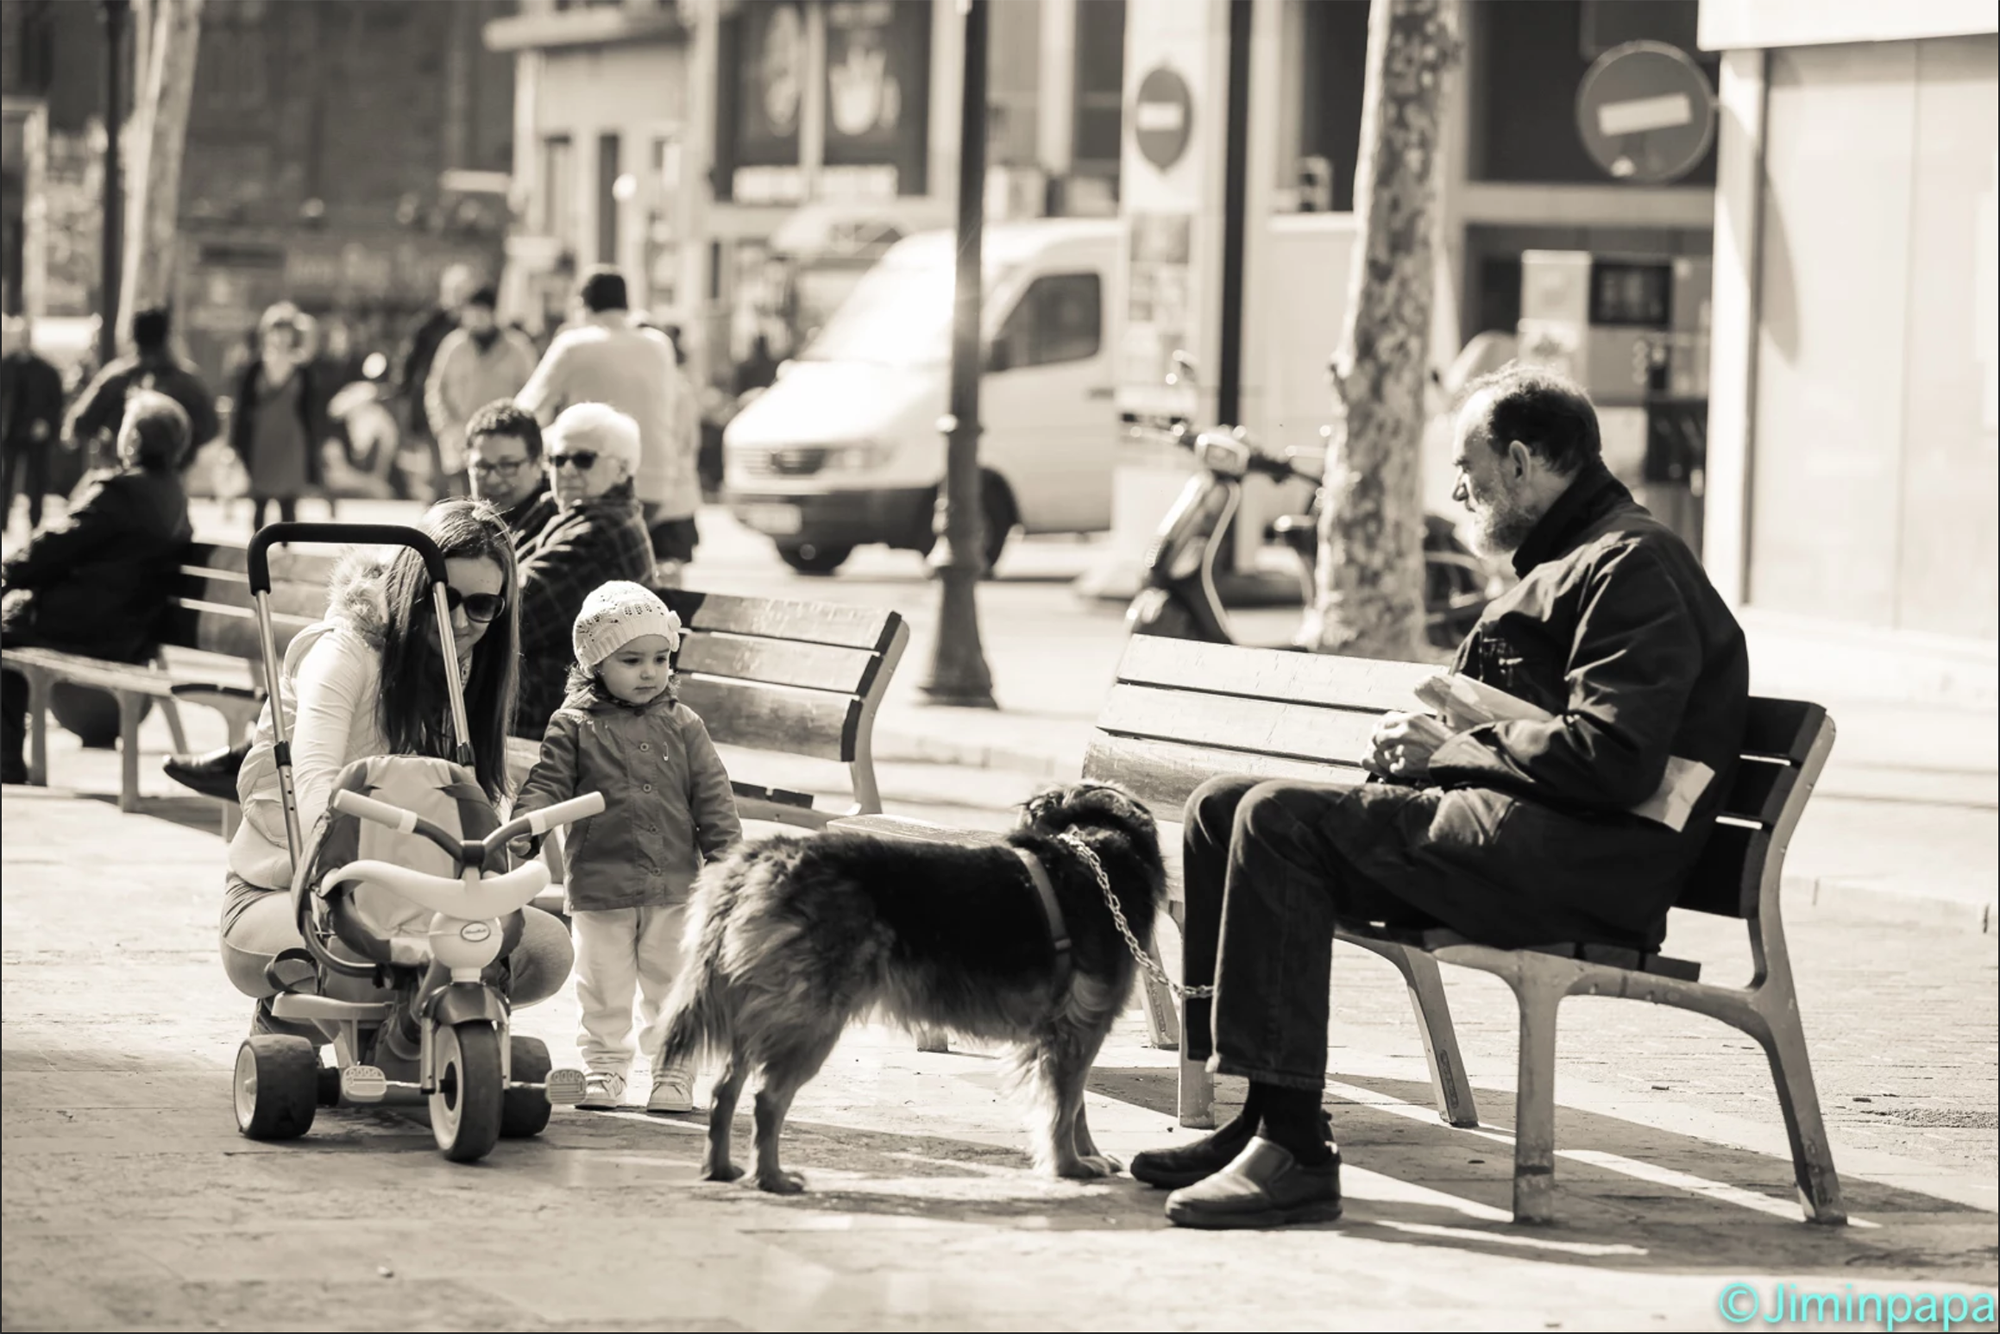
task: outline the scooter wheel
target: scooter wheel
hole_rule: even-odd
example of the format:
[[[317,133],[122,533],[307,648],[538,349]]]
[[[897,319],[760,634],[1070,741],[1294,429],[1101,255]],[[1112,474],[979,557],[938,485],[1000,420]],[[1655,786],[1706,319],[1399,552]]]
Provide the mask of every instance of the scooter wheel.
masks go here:
[[[286,1140],[304,1136],[312,1125],[318,1104],[320,1063],[311,1041],[298,1036],[259,1034],[246,1039],[239,1048],[234,1069],[234,1106],[240,1132],[248,1138],[265,1141]]]
[[[499,1138],[502,1116],[503,1088],[498,1034],[488,1020],[470,1020],[437,1030],[434,1041],[437,1088],[428,1099],[435,1142],[447,1158],[456,1162],[474,1162],[489,1153]]]
[[[549,1124],[552,1110],[544,1089],[509,1088],[504,1091],[500,1133],[502,1138],[528,1138],[539,1134]],[[537,1038],[515,1035],[510,1037],[511,1079],[519,1082],[544,1083],[553,1066],[546,1044]]]

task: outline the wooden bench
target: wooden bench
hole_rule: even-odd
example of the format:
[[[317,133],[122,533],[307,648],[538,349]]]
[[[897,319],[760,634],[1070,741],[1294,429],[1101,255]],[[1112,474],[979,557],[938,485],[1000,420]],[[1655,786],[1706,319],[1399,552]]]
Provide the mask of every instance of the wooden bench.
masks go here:
[[[702,718],[712,739],[722,745],[835,761],[847,765],[854,804],[846,811],[817,808],[812,794],[736,782],[737,807],[744,818],[817,829],[844,815],[880,812],[881,802],[872,756],[872,724],[909,638],[908,624],[893,610],[666,589],[658,593],[680,617],[686,631],[676,662],[681,699]],[[539,741],[515,738],[509,742],[509,771],[518,785],[539,755]]]
[[[120,722],[121,780],[119,809],[137,810],[140,755],[137,740],[141,709],[146,699],[159,700],[177,750],[188,750],[176,704],[190,701],[222,712],[233,743],[247,738],[261,706],[261,694],[252,686],[215,678],[240,676],[254,684],[261,657],[245,571],[246,548],[236,543],[191,543],[182,554],[160,628],[162,652],[149,664],[117,663],[44,648],[6,648],[4,665],[23,674],[29,689],[29,782],[47,785],[47,711],[53,686],[65,682],[109,691],[117,702]],[[325,610],[326,585],[336,557],[279,550],[272,555],[274,626],[280,648]]]
[[[1588,943],[1556,942],[1529,950],[1506,950],[1469,942],[1447,931],[1401,932],[1357,922],[1337,934],[1390,960],[1406,981],[1427,1056],[1440,1117],[1455,1127],[1478,1122],[1437,967],[1439,961],[1496,974],[1510,986],[1519,1005],[1519,1040],[1513,1207],[1519,1223],[1552,1218],[1555,1038],[1559,1003],[1571,994],[1623,997],[1707,1014],[1755,1038],[1768,1056],[1787,1128],[1801,1202],[1809,1221],[1836,1225],[1846,1219],[1805,1043],[1779,909],[1784,851],[1835,739],[1833,721],[1818,704],[1753,698],[1741,764],[1723,804],[1723,816],[1676,906],[1743,920],[1747,928],[1754,975],[1743,988],[1700,983],[1699,964]],[[1412,689],[1439,669],[1430,666],[1134,638],[1124,656],[1085,761],[1085,778],[1119,781],[1135,791],[1163,822],[1180,823],[1186,799],[1202,781],[1219,773],[1359,783],[1375,720],[1383,711],[1418,708]],[[1182,1059],[1179,1116],[1185,1126],[1212,1126],[1212,1080],[1203,1066]],[[1155,1014],[1153,1030],[1172,1040],[1172,1018]],[[1156,988],[1143,996],[1156,1013],[1166,1000]],[[1178,926],[1185,906],[1176,900],[1168,908]]]

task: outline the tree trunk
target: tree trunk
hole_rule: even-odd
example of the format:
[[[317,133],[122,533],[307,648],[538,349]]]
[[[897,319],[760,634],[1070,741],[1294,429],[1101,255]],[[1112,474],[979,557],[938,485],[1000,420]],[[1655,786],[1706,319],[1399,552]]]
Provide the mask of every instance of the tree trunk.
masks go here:
[[[1435,176],[1444,75],[1459,51],[1446,0],[1373,0],[1356,190],[1359,238],[1348,280],[1348,302],[1342,339],[1334,361],[1335,423],[1323,493],[1314,607],[1304,641],[1322,652],[1408,660],[1426,659],[1420,466],[1434,286]]]
[[[151,29],[142,44],[150,58],[138,72],[139,92],[135,109],[134,158],[131,167],[119,319],[119,342],[128,343],[132,318],[139,310],[170,304],[173,290],[180,176],[196,66],[202,0],[153,0],[138,12],[151,11]]]
[[[933,558],[941,588],[940,612],[930,673],[919,687],[932,703],[990,708],[995,706],[980,637],[975,592],[985,568],[978,457],[981,345],[983,222],[986,145],[988,0],[962,0],[965,41],[961,117],[954,316],[949,409],[942,427],[948,434],[946,475],[941,497],[943,537]]]

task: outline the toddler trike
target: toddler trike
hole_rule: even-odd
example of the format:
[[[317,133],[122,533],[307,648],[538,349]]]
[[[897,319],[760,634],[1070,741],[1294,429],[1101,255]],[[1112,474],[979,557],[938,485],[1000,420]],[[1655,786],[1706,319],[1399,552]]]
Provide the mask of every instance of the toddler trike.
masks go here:
[[[532,1137],[546,1127],[553,1102],[574,1103],[583,1095],[583,1072],[551,1069],[547,1047],[537,1039],[511,1035],[505,958],[520,937],[523,907],[549,885],[549,869],[536,859],[509,870],[508,843],[603,811],[603,797],[593,792],[501,825],[476,780],[454,650],[444,557],[423,532],[395,526],[280,523],[261,530],[250,543],[247,562],[270,701],[284,700],[271,614],[268,548],[279,543],[334,542],[409,546],[421,555],[431,580],[457,762],[418,756],[382,756],[356,761],[342,771],[328,809],[305,840],[301,836],[282,706],[272,708],[273,737],[286,833],[294,864],[293,907],[304,949],[285,950],[268,966],[270,1022],[240,1045],[234,1071],[234,1107],[242,1134],[261,1141],[295,1138],[310,1129],[318,1106],[428,1103],[434,1138],[447,1158],[465,1163],[486,1156],[500,1137]],[[331,1041],[338,1070],[322,1069],[315,1040]]]

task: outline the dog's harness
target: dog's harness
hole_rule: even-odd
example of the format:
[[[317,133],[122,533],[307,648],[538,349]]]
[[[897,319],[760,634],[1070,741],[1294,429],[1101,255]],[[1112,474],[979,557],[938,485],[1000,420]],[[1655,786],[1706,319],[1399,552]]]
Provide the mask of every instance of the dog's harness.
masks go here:
[[[1066,995],[1072,973],[1072,943],[1066,922],[1047,871],[1038,857],[1025,847],[1013,846],[1013,850],[1023,863],[1044,915],[1054,950],[1055,961],[1053,993],[1059,1000]]]

